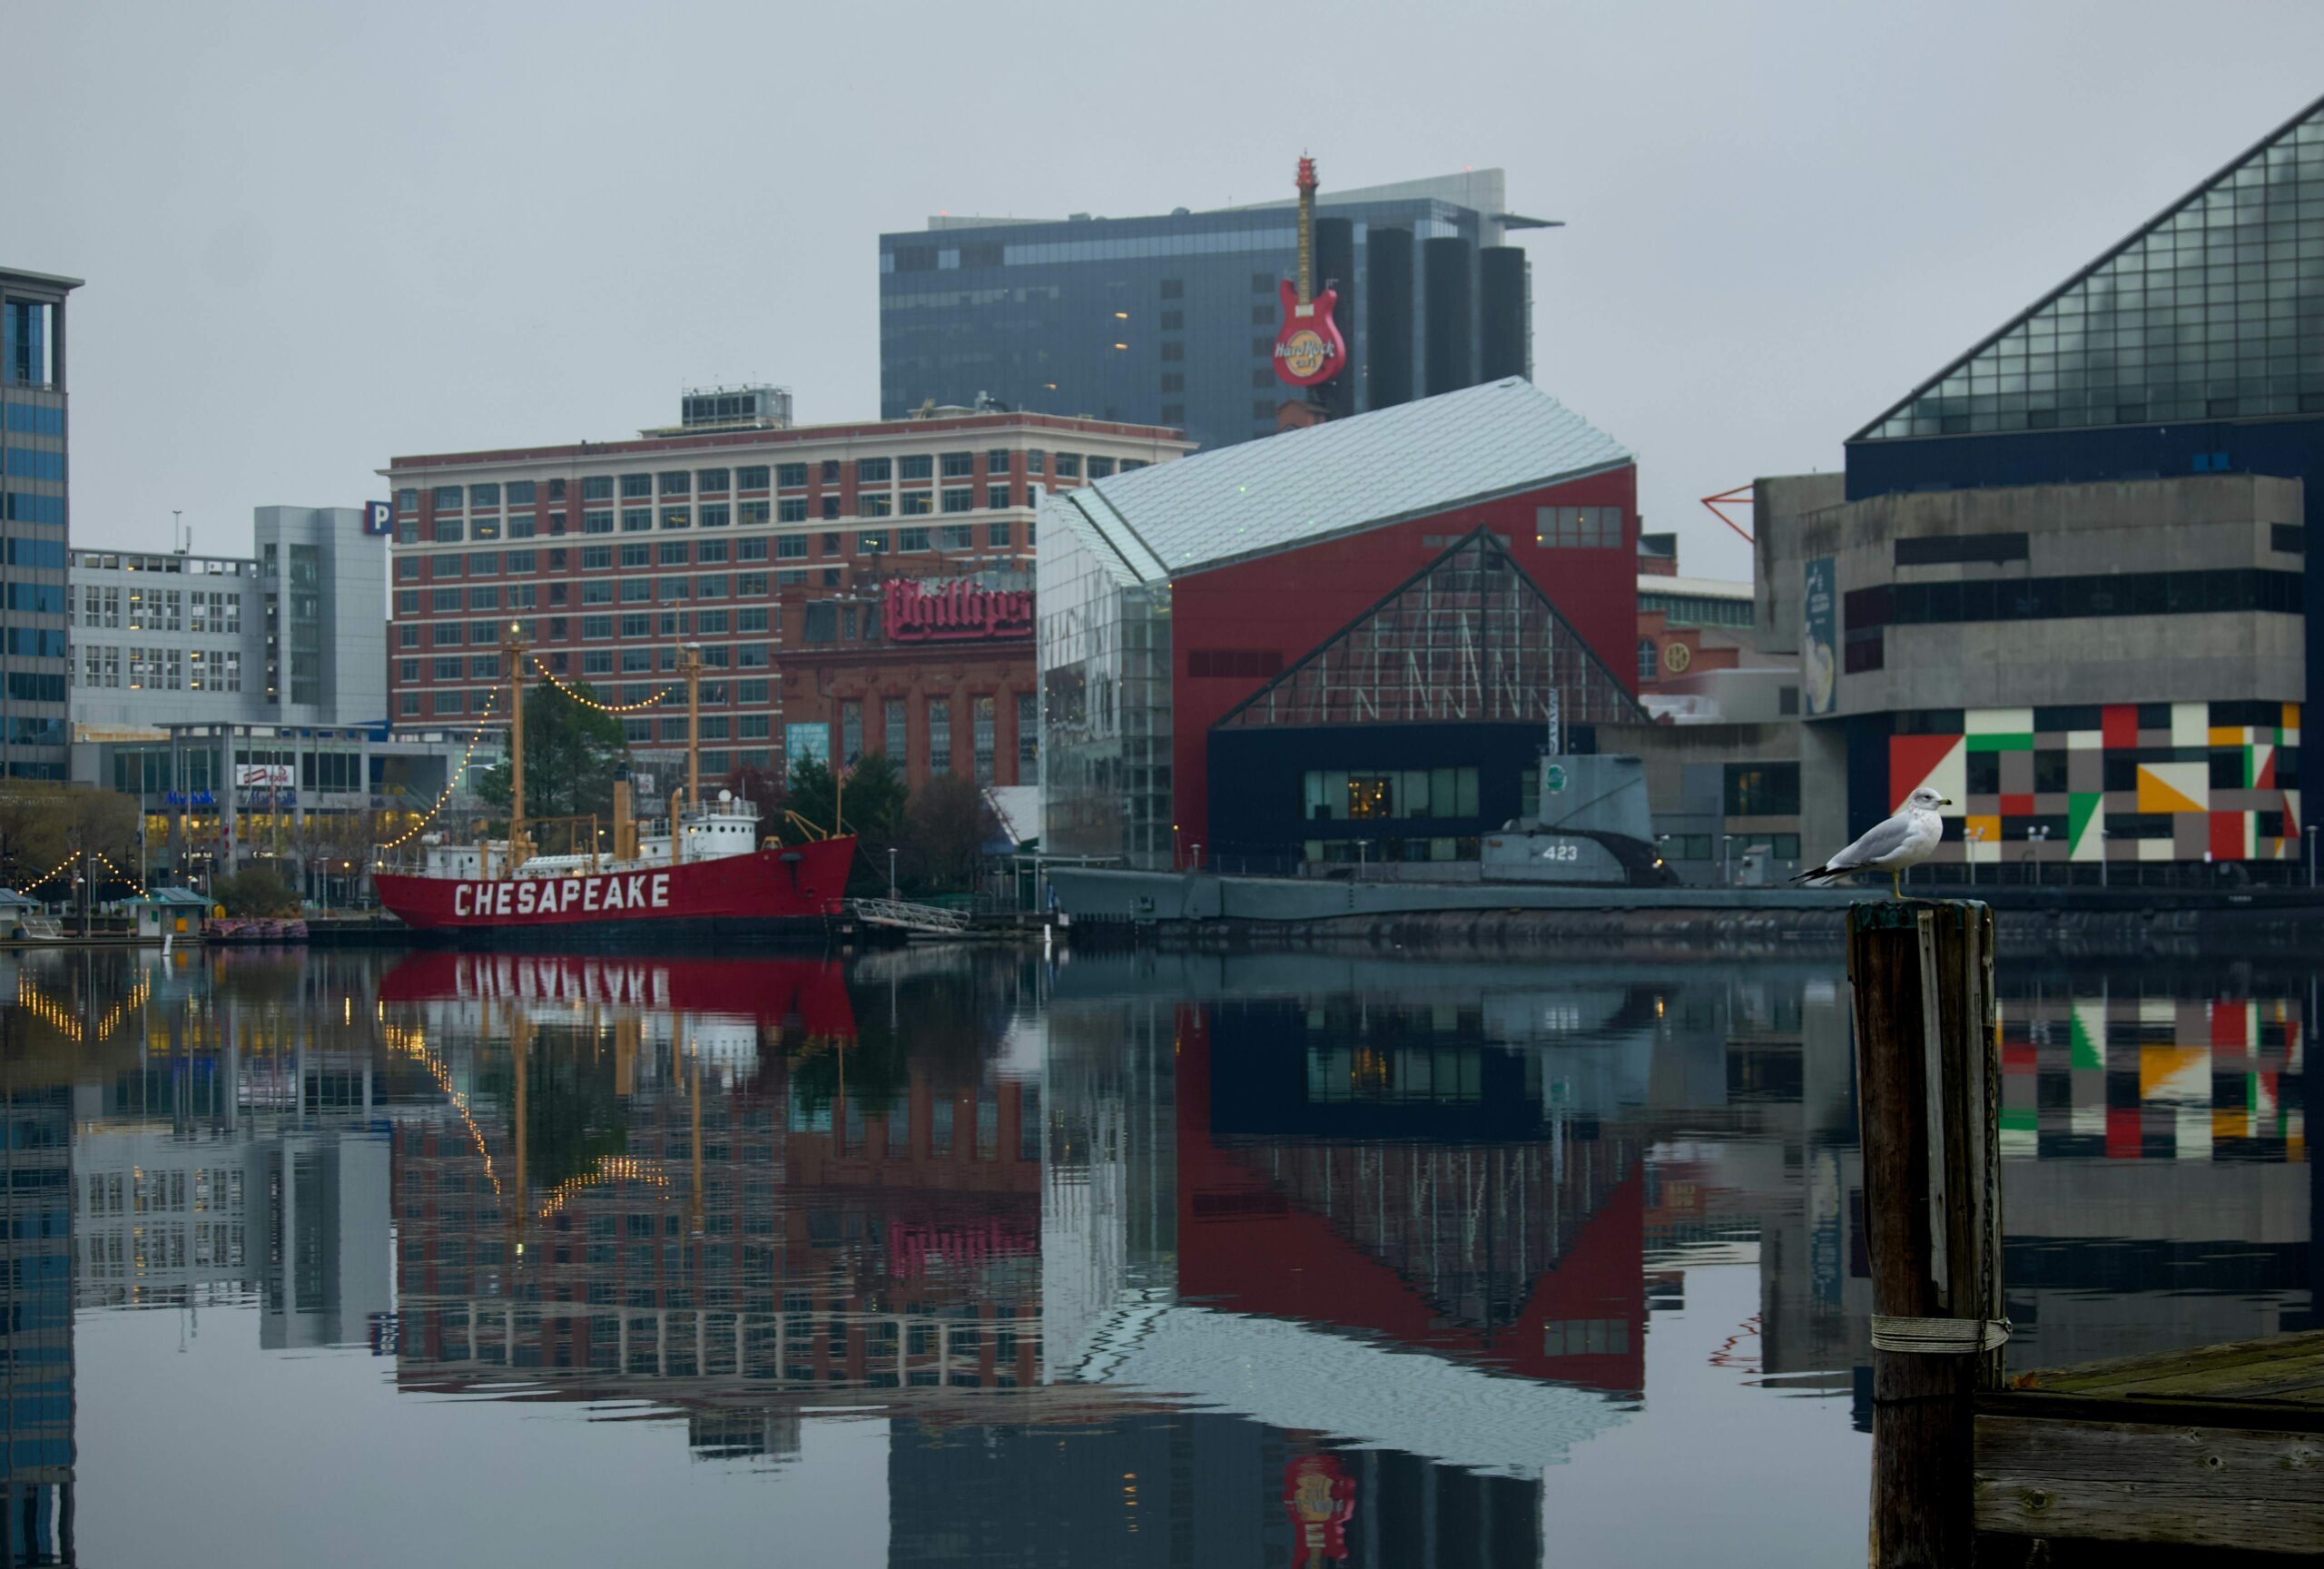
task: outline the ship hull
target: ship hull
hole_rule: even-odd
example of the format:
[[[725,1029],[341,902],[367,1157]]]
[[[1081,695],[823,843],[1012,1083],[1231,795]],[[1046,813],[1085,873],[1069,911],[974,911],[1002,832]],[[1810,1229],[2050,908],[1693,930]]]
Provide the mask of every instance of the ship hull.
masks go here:
[[[842,912],[855,843],[852,835],[792,847],[770,845],[753,854],[664,866],[576,876],[478,880],[379,873],[373,877],[381,903],[422,942],[466,948],[625,951],[655,948],[694,952],[822,942]]]

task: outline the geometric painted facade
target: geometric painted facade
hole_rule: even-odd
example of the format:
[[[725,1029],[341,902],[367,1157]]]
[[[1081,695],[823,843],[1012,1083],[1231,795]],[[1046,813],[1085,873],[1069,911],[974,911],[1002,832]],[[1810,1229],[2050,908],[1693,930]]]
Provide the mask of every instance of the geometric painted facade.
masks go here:
[[[2303,823],[2299,791],[2299,709],[2297,704],[2237,701],[1956,710],[1901,715],[1887,745],[1889,810],[1918,786],[1930,785],[1955,802],[1945,838],[1965,848],[1971,861],[2171,862],[2299,860]],[[1948,843],[1939,858],[1959,861],[1964,852]]]
[[[2011,1159],[2091,1158],[2302,1163],[2308,1157],[2301,1100],[2305,1051],[2301,998],[2223,996],[2209,999],[2103,994],[2006,998],[2000,1006],[2004,1075],[2000,1122],[2002,1153]]]

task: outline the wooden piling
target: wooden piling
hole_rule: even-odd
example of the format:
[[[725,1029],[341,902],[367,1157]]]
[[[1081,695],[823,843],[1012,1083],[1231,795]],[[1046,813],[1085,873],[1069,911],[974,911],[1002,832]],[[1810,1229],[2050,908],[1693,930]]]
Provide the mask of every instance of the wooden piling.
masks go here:
[[[1974,1396],[2000,1382],[2002,1305],[1998,1132],[2000,1068],[1993,983],[1994,923],[1990,907],[1974,902],[1880,902],[1853,905],[1847,922],[1848,970],[1853,986],[1866,1218],[1873,1286],[1875,1405],[1870,1561],[1876,1569],[1955,1569],[1972,1561]]]

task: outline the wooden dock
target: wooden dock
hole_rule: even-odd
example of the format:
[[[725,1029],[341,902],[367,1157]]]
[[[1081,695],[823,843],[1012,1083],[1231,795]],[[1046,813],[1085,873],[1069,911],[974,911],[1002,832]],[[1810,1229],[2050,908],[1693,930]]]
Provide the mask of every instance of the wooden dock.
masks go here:
[[[1994,923],[1990,909],[1970,902],[1882,902],[1855,905],[1847,916],[1867,1237],[1873,1279],[1874,1426],[1870,1560],[1876,1569],[1953,1569],[1958,1565],[2199,1563],[2223,1565],[2324,1559],[2324,1331],[2004,1377],[1998,1116],[2000,1061],[1992,978]]]
[[[1993,1535],[2158,1544],[2290,1554],[2324,1554],[2324,1331],[2024,1373],[1975,1402],[1974,1487],[1975,1528]]]

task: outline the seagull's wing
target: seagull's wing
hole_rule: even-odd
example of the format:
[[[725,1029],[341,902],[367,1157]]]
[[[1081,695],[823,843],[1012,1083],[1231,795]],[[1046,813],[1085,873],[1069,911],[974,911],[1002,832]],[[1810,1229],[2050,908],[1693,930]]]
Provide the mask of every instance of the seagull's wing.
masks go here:
[[[1826,866],[1834,871],[1874,866],[1905,845],[1912,831],[1911,818],[1899,814],[1878,824],[1845,849],[1829,858]]]

